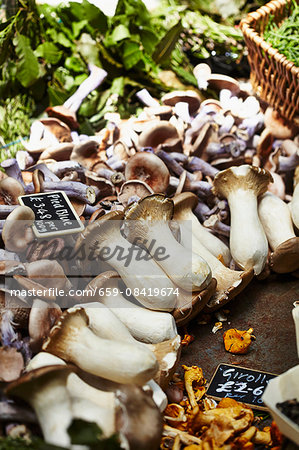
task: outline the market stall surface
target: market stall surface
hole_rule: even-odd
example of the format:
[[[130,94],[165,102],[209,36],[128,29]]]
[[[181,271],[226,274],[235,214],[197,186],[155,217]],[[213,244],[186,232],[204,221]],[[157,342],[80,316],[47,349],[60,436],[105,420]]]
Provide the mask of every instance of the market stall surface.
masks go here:
[[[194,336],[196,340],[183,350],[181,364],[192,365],[197,364],[202,368],[205,378],[209,381],[219,363],[234,364],[249,368],[273,373],[278,375],[298,364],[298,357],[296,345],[295,329],[292,314],[293,304],[299,297],[299,280],[290,276],[277,275],[272,275],[268,279],[261,281],[255,280],[235,299],[223,308],[230,311],[228,315],[228,321],[223,322],[223,328],[213,334],[212,329],[216,319],[205,325],[199,325],[196,319],[189,325],[188,332]],[[246,330],[253,327],[256,339],[252,344],[248,353],[244,355],[235,355],[225,351],[223,343],[223,333],[230,328],[236,328],[240,330]]]

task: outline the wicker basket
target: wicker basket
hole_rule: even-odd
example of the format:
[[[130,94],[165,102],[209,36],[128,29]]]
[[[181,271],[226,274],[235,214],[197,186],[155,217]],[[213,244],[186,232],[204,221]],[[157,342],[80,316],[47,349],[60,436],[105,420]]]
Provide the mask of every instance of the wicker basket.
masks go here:
[[[248,14],[246,18],[242,20],[240,26],[243,33],[248,50],[248,57],[251,70],[251,74],[250,78],[253,88],[259,97],[281,113],[281,115],[290,120],[298,121],[299,117],[299,68],[293,63],[287,60],[285,56],[281,54],[263,39],[263,33],[270,16],[273,15],[275,23],[279,24],[288,16],[291,0],[273,0],[254,12]]]

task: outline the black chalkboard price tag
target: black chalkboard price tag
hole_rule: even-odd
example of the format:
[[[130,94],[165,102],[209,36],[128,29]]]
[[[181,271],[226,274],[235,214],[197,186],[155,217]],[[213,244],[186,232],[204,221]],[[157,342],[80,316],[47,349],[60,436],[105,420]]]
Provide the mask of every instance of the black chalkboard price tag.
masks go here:
[[[28,207],[32,209],[35,215],[35,221],[32,228],[36,236],[40,238],[43,237],[59,236],[67,234],[76,233],[82,231],[84,227],[66,194],[62,191],[55,191],[51,192],[41,193],[20,196],[18,199],[20,204]]]
[[[277,376],[274,374],[255,370],[235,365],[219,364],[215,371],[207,390],[206,395],[214,399],[219,400],[223,398],[231,398],[246,404],[254,409],[267,410],[262,401],[262,396],[270,380]]]

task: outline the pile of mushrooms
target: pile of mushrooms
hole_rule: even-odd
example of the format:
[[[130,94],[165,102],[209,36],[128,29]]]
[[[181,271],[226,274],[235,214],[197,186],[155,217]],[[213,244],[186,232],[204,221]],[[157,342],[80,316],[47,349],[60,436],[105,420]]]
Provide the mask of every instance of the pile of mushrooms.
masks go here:
[[[29,403],[34,410],[45,440],[50,443],[72,448],[67,430],[74,417],[96,422],[107,437],[117,432],[123,449],[158,449],[162,431],[161,413],[167,405],[166,389],[179,363],[181,340],[177,328],[186,324],[200,313],[216,311],[242,292],[255,275],[262,280],[273,273],[291,273],[298,277],[299,263],[299,138],[298,131],[269,107],[265,110],[256,98],[241,88],[236,80],[211,74],[201,64],[194,72],[200,88],[209,83],[219,92],[219,100],[209,99],[202,101],[198,91],[176,91],[166,95],[159,101],[143,90],[137,94],[145,106],[140,116],[123,121],[117,113],[106,115],[107,126],[93,136],[79,134],[74,114],[87,91],[77,93],[62,107],[46,109],[49,115],[32,123],[30,140],[16,156],[3,162],[0,183],[0,213],[3,247],[0,260],[1,275],[14,282],[20,289],[44,291],[41,296],[12,295],[11,284],[2,286],[0,293],[1,322],[0,379],[6,385],[5,394],[15,400],[13,413],[8,414],[7,422],[14,422],[20,411],[19,397]],[[55,249],[46,248],[33,232],[34,214],[31,209],[18,203],[19,195],[56,191],[65,192],[85,227],[83,233],[58,236],[49,241]],[[95,264],[85,261],[62,261],[59,257],[60,251],[68,247],[77,251],[83,247],[94,250]],[[91,77],[96,86],[105,75],[92,66]],[[119,247],[132,256],[129,264],[116,254]],[[74,287],[82,289],[82,294],[71,298],[67,293]],[[108,245],[111,256],[104,264],[100,257]],[[65,295],[59,296],[49,288],[64,289]],[[32,411],[28,409],[24,419],[32,422]],[[92,298],[85,295],[90,289],[96,293]],[[74,269],[78,277],[75,281],[70,275]]]

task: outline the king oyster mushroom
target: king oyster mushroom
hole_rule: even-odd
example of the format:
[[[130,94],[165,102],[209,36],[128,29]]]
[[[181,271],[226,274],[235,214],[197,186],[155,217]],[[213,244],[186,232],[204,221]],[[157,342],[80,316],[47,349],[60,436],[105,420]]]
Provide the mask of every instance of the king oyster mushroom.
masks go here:
[[[138,202],[128,206],[125,212],[126,226],[126,231],[128,238],[131,242],[137,240],[145,246],[154,259],[158,252],[158,248],[163,249],[164,258],[156,258],[157,262],[173,282],[188,292],[193,291],[199,291],[207,287],[211,280],[211,271],[208,265],[202,258],[188,250],[178,243],[172,234],[168,225],[173,216],[174,206],[172,200],[160,194],[156,194],[146,197]]]
[[[143,346],[130,343],[103,339],[94,334],[89,327],[89,319],[84,309],[71,308],[64,312],[58,321],[52,329],[49,336],[43,345],[43,350],[47,351],[63,359],[74,363],[86,372],[120,383],[134,383],[142,385],[154,376],[158,368],[158,364],[155,356],[152,351]]]
[[[299,237],[296,237],[294,232],[290,210],[284,201],[267,191],[260,199],[258,209],[258,214],[264,229],[272,251],[270,265],[273,271],[280,273],[286,273],[295,271],[299,269]]]
[[[157,156],[153,153],[149,152],[139,152],[130,158],[126,166],[125,170],[125,174],[126,180],[132,180],[137,179],[145,182],[152,188],[153,192],[158,193],[164,193],[168,187],[169,181],[169,172],[167,167],[163,161]]]
[[[218,173],[215,178],[213,190],[214,194],[222,198],[227,198],[230,209],[231,219],[230,246],[231,253],[233,258],[242,269],[247,270],[253,268],[256,275],[261,273],[267,261],[268,249],[268,244],[266,236],[258,216],[257,203],[257,197],[266,192],[268,185],[272,180],[271,174],[267,170],[247,165],[243,165],[238,167],[232,167]]]
[[[192,211],[198,205],[198,197],[194,194],[189,192],[185,192],[175,196],[173,199],[174,205],[174,220],[181,222],[188,221],[192,222],[192,240],[194,235],[214,256],[222,259],[225,265],[229,265],[231,257],[229,248],[218,238],[210,232],[203,226],[201,224],[195,215]]]
[[[178,334],[172,339],[154,344],[147,344],[141,343],[134,338],[126,327],[110,309],[98,302],[80,304],[80,307],[84,308],[89,320],[89,326],[96,336],[105,339],[114,340],[120,342],[126,342],[137,345],[144,346],[152,350],[156,357],[159,365],[157,372],[154,377],[154,379],[162,388],[166,388],[170,379],[174,373],[179,359],[181,347],[181,339]]]
[[[297,229],[298,231],[299,229],[299,167],[297,167],[294,177],[294,190],[292,199],[290,203],[290,206],[292,218],[293,222]]]
[[[154,260],[141,248],[130,244],[120,233],[120,222],[123,218],[123,213],[120,211],[112,211],[89,225],[85,229],[77,241],[75,250],[80,248],[82,244],[87,251],[93,252],[94,257],[98,258],[105,257],[111,266],[115,268],[128,288],[139,302],[148,308],[158,310],[166,310],[170,311],[174,308],[176,300],[175,287],[171,281]],[[169,294],[162,297],[159,295],[152,296],[154,286],[158,288],[161,293],[163,288]],[[127,264],[124,255],[131,255],[132,259]]]
[[[70,446],[70,439],[67,430],[72,421],[71,402],[66,387],[66,379],[71,371],[76,370],[74,366],[68,365],[51,365],[33,370],[23,375],[18,379],[10,384],[6,389],[6,393],[10,396],[19,397],[28,402],[34,409],[44,436],[45,441],[51,444],[68,447]]]
[[[211,297],[207,304],[206,309],[207,310],[211,311],[219,308],[228,302],[242,291],[252,279],[253,275],[253,269],[249,269],[245,271],[238,271],[232,270],[227,267],[204,246],[205,240],[199,240],[196,236],[192,235],[191,226],[191,222],[180,221],[181,238],[180,243],[202,257],[209,265],[212,272],[212,276],[217,280],[216,291]]]
[[[123,297],[118,286],[119,275],[113,271],[109,271],[101,274],[96,277],[86,286],[85,290],[96,289],[96,293],[103,293],[103,295],[97,295],[97,300],[107,307],[111,309],[114,313],[128,329],[133,337],[141,342],[153,344],[175,338],[177,331],[174,319],[171,314],[164,312],[150,310],[137,305]],[[114,295],[109,295],[110,291]]]

